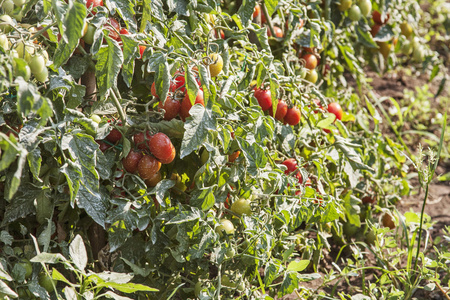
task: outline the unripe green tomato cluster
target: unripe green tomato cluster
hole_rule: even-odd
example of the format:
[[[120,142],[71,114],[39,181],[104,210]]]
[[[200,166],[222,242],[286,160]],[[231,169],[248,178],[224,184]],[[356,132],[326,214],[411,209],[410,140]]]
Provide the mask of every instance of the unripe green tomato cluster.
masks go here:
[[[34,75],[35,79],[40,82],[46,82],[48,79],[48,71],[46,64],[48,60],[48,56],[47,52],[43,49],[35,48],[39,46],[20,40],[15,44],[14,48],[10,50],[10,54],[14,60],[13,62],[14,73],[16,77],[22,76],[27,82],[31,77],[31,75]],[[0,45],[4,50],[8,50],[10,48],[8,38],[5,34],[0,34]]]

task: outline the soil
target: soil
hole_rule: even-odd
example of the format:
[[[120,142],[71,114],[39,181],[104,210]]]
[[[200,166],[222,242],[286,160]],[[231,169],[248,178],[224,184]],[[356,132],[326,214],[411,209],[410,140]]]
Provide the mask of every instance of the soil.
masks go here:
[[[435,94],[439,88],[439,84],[436,80],[430,83],[426,74],[422,74],[415,76],[408,76],[401,71],[381,76],[375,72],[367,70],[366,74],[373,80],[370,84],[372,86],[374,94],[379,97],[385,96],[400,100],[404,97],[404,90],[414,90],[418,87],[428,84],[432,93]],[[446,226],[450,226],[450,182],[439,183],[434,181],[429,188],[429,193],[425,208],[425,214],[431,218],[433,226],[428,230],[430,239],[428,245],[435,241],[439,237],[443,239],[443,230]],[[335,287],[335,296],[340,290],[352,295],[360,293],[362,283],[360,277],[349,277],[349,281],[342,280],[329,283],[326,288],[320,288],[323,282],[322,278],[309,282],[301,283],[300,286],[315,291],[324,291],[328,296]],[[425,194],[425,192],[420,186],[417,180],[411,180],[412,190],[410,195],[402,199],[397,205],[397,210],[403,215],[407,212],[411,211],[420,214]],[[336,259],[339,248],[337,247],[329,253],[324,252],[324,257],[318,273],[323,277],[325,273],[337,269],[332,264]],[[418,300],[432,299],[435,300],[447,299],[440,290],[436,288],[433,292],[427,292],[423,290],[417,290],[413,297]],[[435,173],[439,175],[450,172],[450,162],[441,160],[438,168]],[[367,250],[366,265],[376,265],[373,255]],[[281,298],[287,300],[301,299],[295,293]],[[392,137],[393,133],[388,126],[382,132]],[[435,103],[431,103],[431,107],[436,108],[439,106],[438,99]],[[448,96],[449,90],[444,89],[441,95]],[[435,130],[429,129],[438,136],[440,135],[439,129]],[[366,279],[372,279],[374,274],[366,274]],[[412,143],[409,148],[413,152],[417,151],[413,147]],[[429,245],[427,250],[433,249]]]

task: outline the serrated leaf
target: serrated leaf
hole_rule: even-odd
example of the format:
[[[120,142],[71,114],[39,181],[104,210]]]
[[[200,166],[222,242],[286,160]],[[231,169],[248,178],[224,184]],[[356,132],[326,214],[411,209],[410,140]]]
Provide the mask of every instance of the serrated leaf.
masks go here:
[[[73,262],[78,269],[82,271],[84,270],[87,264],[88,259],[86,250],[82,237],[79,235],[77,235],[70,244],[69,249],[69,253]]]
[[[96,285],[99,288],[106,287],[117,290],[121,292],[128,293],[133,293],[142,291],[143,292],[156,292],[160,290],[153,288],[141,284],[127,283],[122,284],[118,283],[110,282],[103,282]]]
[[[18,295],[2,280],[0,280],[0,295],[5,296],[9,296],[13,298],[18,298]]]
[[[123,34],[121,37],[123,45],[123,50],[124,62],[122,68],[122,76],[124,80],[128,87],[131,87],[134,72],[135,64],[135,59],[140,57],[139,47],[139,43],[133,39]]]
[[[132,29],[132,31],[136,31],[137,27],[137,25],[134,17],[135,17],[134,3],[132,1],[126,0],[109,0],[108,3],[109,3],[110,9],[114,10],[115,9],[119,14],[124,21],[126,23],[127,27]]]
[[[95,58],[97,61],[95,65],[95,74],[96,74],[99,96],[103,96],[107,93],[109,89],[117,85],[117,78],[122,66],[123,62],[123,54],[118,42],[114,40],[107,36],[105,36],[106,44],[100,48],[98,52],[95,56]]]
[[[29,261],[39,263],[53,264],[67,261],[64,256],[58,253],[49,253],[43,252],[38,254]]]
[[[192,193],[191,197],[190,202],[191,205],[205,211],[213,207],[215,203],[215,201],[214,192],[212,188],[208,188],[200,190],[196,190]]]
[[[188,222],[199,219],[201,216],[199,211],[195,208],[191,208],[192,211],[181,211],[174,217],[165,224],[179,224],[183,223]]]
[[[298,286],[299,280],[296,272],[286,272],[281,285],[278,291],[278,297],[281,297],[288,294],[292,293]]]
[[[185,132],[183,137],[181,149],[180,158],[183,158],[199,148],[207,138],[208,131],[216,129],[217,122],[215,117],[210,109],[206,108],[199,104],[196,104],[191,108],[190,113],[192,117],[187,120],[185,124]]]
[[[245,26],[248,24],[252,17],[254,10],[256,2],[256,0],[243,0],[241,5],[237,13],[238,14],[243,25]]]

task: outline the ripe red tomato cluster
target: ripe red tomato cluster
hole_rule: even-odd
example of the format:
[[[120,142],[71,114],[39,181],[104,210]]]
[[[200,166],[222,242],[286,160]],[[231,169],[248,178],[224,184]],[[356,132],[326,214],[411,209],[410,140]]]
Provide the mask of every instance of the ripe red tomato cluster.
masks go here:
[[[305,79],[313,84],[317,82],[318,78],[318,74],[316,70],[317,65],[319,64],[320,60],[318,57],[319,55],[315,52],[313,48],[303,48],[299,55],[300,60],[301,59],[304,66],[307,70],[306,74]]]
[[[135,146],[122,161],[123,168],[130,173],[138,173],[141,178],[144,179],[148,186],[155,186],[160,181],[162,177],[160,172],[161,164],[170,164],[174,159],[176,154],[176,150],[169,137],[163,133],[160,132],[153,135],[148,131],[144,132],[139,132],[133,136],[134,146]]]
[[[276,119],[283,122],[284,124],[288,124],[292,126],[299,124],[301,117],[301,113],[300,109],[296,106],[288,107],[288,104],[284,100],[280,99],[278,102],[275,114]],[[255,88],[254,95],[258,102],[262,110],[264,111],[268,110],[272,108],[272,100],[270,90],[262,88]]]
[[[178,116],[184,121],[190,116],[189,112],[193,105],[190,100],[186,89],[184,72],[178,71],[175,75],[173,79],[170,84],[169,93],[164,104],[161,102],[159,102],[158,107],[165,110],[164,119],[166,120],[170,120]],[[203,91],[200,85],[194,104],[200,104],[204,107],[204,102]],[[151,87],[151,94],[155,97],[159,98],[156,91],[156,86],[154,81]],[[201,84],[198,76],[196,76],[197,84],[199,85]]]
[[[387,14],[386,15],[382,22],[382,14],[378,11],[374,10],[372,13],[372,19],[374,23],[371,28],[371,34],[373,37],[376,36],[379,31],[388,21],[391,15]]]

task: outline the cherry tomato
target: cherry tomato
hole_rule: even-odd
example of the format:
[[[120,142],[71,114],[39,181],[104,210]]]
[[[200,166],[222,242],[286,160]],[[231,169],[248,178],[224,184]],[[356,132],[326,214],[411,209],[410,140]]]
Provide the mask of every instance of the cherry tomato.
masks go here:
[[[92,9],[98,6],[103,6],[103,0],[87,0],[86,3],[86,7]],[[92,12],[93,15],[97,14],[95,13],[97,12]]]
[[[40,73],[37,73],[34,75],[36,80],[42,83],[46,82],[48,79],[48,70],[45,66]]]
[[[352,4],[352,0],[340,0],[340,2],[338,6],[338,8],[340,11],[344,11],[348,10],[351,6]]]
[[[107,24],[103,27],[109,31],[108,36],[113,39],[117,41],[121,41],[120,36],[118,32],[120,30],[120,26],[119,22],[115,19],[111,17],[109,19],[110,24]]]
[[[292,126],[293,126],[297,125],[300,121],[301,117],[301,112],[299,108],[295,106],[293,107],[288,109],[283,121]]]
[[[359,4],[358,4],[360,8],[361,12],[362,15],[366,17],[369,15],[372,9],[372,4],[370,0],[360,0]]]
[[[96,141],[99,145],[99,149],[103,152],[104,152],[112,146],[108,144],[103,141],[99,140],[96,140]]]
[[[161,132],[152,136],[147,143],[150,151],[161,163],[165,164],[169,164],[174,160],[176,153],[175,148],[170,140],[168,136]]]
[[[101,122],[101,117],[96,114],[92,114],[90,117],[91,120],[98,124]]]
[[[185,83],[185,79],[184,72],[176,72],[170,86],[170,92],[174,93],[179,92],[183,93],[183,95],[186,91]]]
[[[383,25],[375,23],[371,28],[371,34],[374,38],[375,37]]]
[[[328,112],[333,113],[336,117],[337,119],[342,120],[343,113],[343,109],[341,107],[339,103],[333,102],[328,105]]]
[[[160,101],[158,105],[158,106],[163,109],[165,110],[164,119],[168,121],[176,117],[179,113],[181,108],[181,104],[180,101],[176,100],[172,97],[168,96],[164,104],[164,106]]]
[[[135,173],[138,169],[138,165],[144,154],[140,151],[136,151],[132,149],[125,158],[122,159],[122,164],[125,170],[130,173]]]
[[[215,77],[219,74],[220,74],[223,68],[223,60],[221,56],[219,54],[215,53],[211,53],[209,56],[211,63],[210,65],[209,63],[209,69],[211,77]]]
[[[376,202],[376,197],[372,196],[366,196],[361,199],[362,201],[362,203],[367,204],[372,204]]]
[[[298,168],[296,160],[294,158],[290,158],[281,163],[287,167],[287,170],[285,170],[285,174],[291,174],[297,170]]]
[[[156,92],[156,84],[154,81],[151,86],[151,92],[152,96],[159,98]]]
[[[360,20],[361,16],[361,11],[359,7],[360,6],[354,5],[349,9],[348,15],[351,20],[356,22]]]
[[[17,263],[24,268],[25,272],[25,278],[30,278],[32,274],[32,266],[31,262],[25,259],[24,259]]]
[[[386,14],[384,19],[382,21],[382,16],[380,12],[378,11],[373,11],[372,14],[372,18],[375,23],[382,25],[387,23],[390,17],[390,15],[388,14]]]
[[[311,70],[308,70],[305,77],[306,80],[314,84],[315,83],[317,82],[318,78],[318,74],[315,69]]]
[[[251,214],[251,210],[250,201],[246,199],[242,198],[232,203],[234,204],[231,205],[231,211],[239,215],[243,215],[244,214],[249,215]]]
[[[311,70],[315,69],[318,63],[317,57],[313,54],[308,53],[301,56],[303,57],[301,57],[305,62],[305,67],[310,70]]]
[[[158,171],[151,177],[145,180],[146,185],[149,187],[153,187],[157,185],[162,179],[162,176],[160,171]]]
[[[123,35],[129,35],[129,31],[125,28],[121,28],[119,31],[120,34]]]
[[[282,121],[286,114],[288,109],[287,103],[283,100],[279,100],[277,105],[277,109],[275,115],[275,119]]]
[[[138,149],[142,149],[143,150],[147,148],[147,143],[150,139],[151,135],[149,131],[146,131],[144,135],[144,132],[140,132],[134,135],[133,138],[134,144],[136,145]]]
[[[270,108],[272,105],[271,93],[270,90],[267,90],[258,88],[258,89],[255,90],[254,95],[262,109],[264,111]]]
[[[240,153],[240,151],[238,150],[228,156],[228,160],[229,162],[233,162],[239,157]]]
[[[141,59],[142,59],[144,51],[145,51],[146,47],[146,46],[143,45],[139,45],[140,60]]]
[[[185,121],[190,115],[190,113],[189,112],[192,107],[188,94],[186,94],[181,102],[181,106],[180,109],[179,114],[182,120]],[[194,104],[201,104],[203,107],[204,105],[203,92],[202,90],[198,90],[197,96]]]
[[[400,23],[401,34],[408,38],[409,38],[413,32],[413,30],[411,26],[408,22],[404,21],[401,25]]]
[[[254,11],[252,16],[254,20],[260,13],[261,11],[261,8],[259,4],[256,4],[254,8]]]
[[[54,288],[53,289],[53,284],[56,285],[56,281],[54,281],[51,277],[47,276],[47,274],[43,272],[41,274],[40,272],[38,279],[39,285],[43,287],[46,291],[50,293],[53,292]]]
[[[150,178],[152,177],[160,170],[161,164],[158,160],[153,157],[149,155],[144,155],[140,160],[138,164],[138,172],[139,176],[145,180]]]
[[[279,38],[283,38],[284,35],[282,30],[281,28],[277,26],[273,26],[273,29],[276,37]],[[272,35],[272,34],[269,28],[267,28],[267,33],[270,38]]]
[[[387,42],[377,42],[377,44],[379,47],[379,51],[383,56],[386,59],[389,55],[391,47],[391,44]]]
[[[36,55],[35,55],[30,59],[29,66],[33,75],[35,75],[42,72],[45,67],[45,60],[43,56],[38,54]]]
[[[89,24],[87,28],[87,30],[83,37],[84,42],[90,45],[93,44],[95,31],[96,31],[96,27],[90,24]]]
[[[220,222],[220,225],[216,227],[216,231],[221,237],[223,234],[224,231],[227,235],[232,234],[233,234],[235,230],[234,227],[233,223],[230,220],[226,219],[222,219],[218,222]],[[222,278],[223,280],[223,277]]]
[[[112,129],[110,133],[106,136],[106,140],[114,144],[118,142],[122,137],[122,133],[117,129],[116,128]]]

